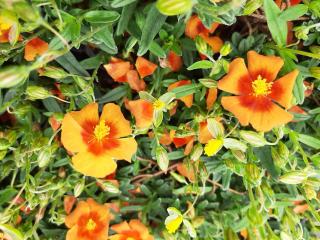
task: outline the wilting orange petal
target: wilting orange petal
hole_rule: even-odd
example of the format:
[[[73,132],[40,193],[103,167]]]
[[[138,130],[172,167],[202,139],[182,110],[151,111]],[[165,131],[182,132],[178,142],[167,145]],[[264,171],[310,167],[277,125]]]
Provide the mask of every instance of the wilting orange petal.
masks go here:
[[[77,200],[77,198],[73,196],[68,195],[64,197],[64,209],[67,215],[69,215],[73,207]]]
[[[149,236],[149,232],[147,227],[138,220],[137,219],[134,219],[130,220],[129,224],[130,228],[134,230],[139,232],[141,239],[144,239],[148,237]]]
[[[178,163],[177,168],[177,172],[178,170],[179,174],[189,179],[190,182],[194,182],[196,177],[195,176],[195,172],[192,166],[188,166],[187,164],[183,163]]]
[[[90,208],[87,202],[83,201],[80,201],[75,209],[70,215],[66,216],[65,220],[65,224],[68,228],[72,228],[73,226],[77,224],[78,220],[81,216],[82,215],[89,214],[90,210]]]
[[[267,56],[261,55],[254,51],[249,51],[247,55],[248,61],[248,69],[251,76],[253,80],[257,79],[260,74],[262,78],[266,78],[269,82],[275,80],[278,74],[284,63],[282,59],[280,57],[274,56]]]
[[[73,152],[82,152],[87,150],[88,145],[84,142],[82,134],[84,130],[83,127],[85,122],[88,121],[97,122],[97,124],[99,120],[98,111],[98,103],[89,104],[79,111],[74,111],[66,114],[62,122],[62,128],[61,139],[62,143],[67,150]]]
[[[216,88],[210,88],[207,92],[206,102],[207,110],[211,110],[217,98],[218,89]]]
[[[174,72],[178,72],[181,68],[183,63],[182,62],[182,57],[177,55],[177,54],[172,51],[170,51],[167,56],[166,63],[167,67],[171,69]]]
[[[87,176],[90,176],[98,178],[102,178],[108,175],[116,170],[117,165],[113,159],[108,155],[104,154],[94,155],[93,153],[89,152],[81,152],[72,157],[72,162],[75,169],[83,174]]]
[[[49,47],[48,43],[37,37],[36,37],[26,43],[24,56],[25,60],[29,61],[33,61],[37,55],[41,55],[45,53],[48,49]]]
[[[105,64],[104,67],[113,80],[119,82],[126,82],[126,78],[125,77],[130,68],[131,67],[129,62],[115,62],[117,63],[113,63]]]
[[[239,95],[242,94],[247,94],[251,93],[251,83],[252,81],[244,61],[245,60],[241,58],[237,58],[231,62],[229,66],[229,70],[228,74],[221,79],[218,83],[218,88],[224,91],[235,94]]]
[[[157,69],[157,65],[153,63],[142,57],[138,57],[135,65],[138,72],[141,78],[143,78],[152,74]]]
[[[113,135],[114,138],[124,137],[129,135],[133,132],[130,126],[130,122],[124,118],[124,117],[119,106],[115,104],[111,103],[107,103],[109,104],[104,105],[102,113],[100,119],[105,120],[107,125],[108,124],[112,125],[115,130],[115,132]]]
[[[137,71],[135,70],[131,70],[127,72],[126,77],[128,83],[131,89],[132,89],[138,92],[141,91],[145,90],[146,86],[146,84],[143,79],[140,79]]]
[[[213,52],[214,53],[218,53],[222,47],[224,43],[222,39],[220,37],[216,36],[214,36],[212,37],[201,34],[201,38],[203,38],[206,43],[210,46]]]
[[[137,142],[133,139],[135,138],[122,138],[117,140],[117,146],[109,149],[105,149],[105,153],[110,156],[117,160],[125,160],[130,162],[133,154],[137,151]]]
[[[299,70],[295,70],[275,81],[272,86],[271,92],[268,97],[272,98],[274,100],[280,104],[287,109],[291,106],[291,102],[293,94],[292,93],[295,82],[296,79],[299,73]]]
[[[189,155],[191,153],[193,146],[194,140],[194,136],[186,145],[184,152],[184,155]]]
[[[168,91],[170,91],[178,87],[186,85],[190,85],[192,82],[189,80],[180,80],[180,81],[173,83],[168,86]],[[178,99],[182,101],[183,101],[188,108],[190,108],[192,106],[193,102],[193,94],[191,94],[186,96],[185,96],[181,98]]]
[[[153,115],[154,109],[152,103],[142,99],[138,99],[140,100],[128,101],[126,102],[126,106],[127,108],[135,118],[136,122],[136,126],[139,128],[148,128],[152,125],[153,119]]]

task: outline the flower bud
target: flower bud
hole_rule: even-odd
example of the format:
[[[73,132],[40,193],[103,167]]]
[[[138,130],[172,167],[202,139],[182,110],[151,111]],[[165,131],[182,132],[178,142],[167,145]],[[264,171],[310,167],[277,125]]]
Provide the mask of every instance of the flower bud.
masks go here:
[[[249,0],[244,7],[243,11],[243,15],[250,15],[254,12],[259,8],[262,6],[262,2],[264,1],[261,0]]]
[[[156,159],[160,169],[161,169],[161,170],[166,172],[168,168],[169,164],[169,160],[167,152],[162,146],[158,146],[156,149]]]
[[[40,168],[46,167],[49,163],[51,159],[52,153],[50,148],[48,147],[40,151],[39,155],[38,156],[38,164]]]
[[[28,86],[26,90],[26,93],[28,97],[31,101],[41,99],[45,99],[51,96],[50,92],[44,88],[43,87],[35,86]]]
[[[199,142],[198,144],[194,146],[190,155],[191,160],[196,161],[199,159],[203,152],[203,148],[201,144]]]
[[[252,163],[248,163],[245,168],[246,173],[245,175],[247,180],[251,183],[259,185],[262,175],[260,170],[257,165],[256,165]]]
[[[311,75],[315,78],[319,80],[320,80],[320,67],[310,67],[309,70]]]
[[[211,50],[208,46],[208,45],[204,40],[204,39],[199,36],[198,35],[195,39],[195,42],[197,50],[201,53],[207,55],[212,55],[212,51]]]
[[[308,199],[309,200],[316,199],[317,197],[316,191],[314,189],[311,185],[304,185],[304,189],[306,194],[306,196]]]
[[[109,181],[105,181],[99,180],[98,183],[100,183],[102,187],[102,188],[104,191],[116,194],[120,193],[120,191],[118,187],[116,185]]]
[[[267,143],[264,137],[257,133],[252,131],[246,131],[242,130],[241,132],[240,130],[240,136],[246,141],[250,144],[255,147],[261,147],[265,145]]]
[[[80,195],[83,191],[84,189],[85,183],[84,179],[81,179],[79,183],[77,183],[74,189],[74,195],[76,198],[80,196]]]
[[[221,56],[225,56],[229,55],[229,54],[232,50],[232,48],[230,43],[225,43],[220,50],[220,54]]]
[[[246,156],[244,152],[239,150],[231,150],[232,155],[239,161],[245,163],[247,162]]]
[[[293,30],[295,31],[295,35],[297,38],[298,39],[306,40],[308,39],[309,29],[307,26],[297,26],[299,27],[295,27]]]
[[[272,158],[274,162],[275,166],[276,166],[281,169],[285,167],[286,163],[285,159],[281,157],[279,153],[275,147],[271,147],[271,152]]]
[[[51,66],[47,66],[47,67],[42,68],[39,70],[40,74],[38,75],[48,77],[54,79],[59,79],[66,78],[69,74],[63,70],[63,69]]]
[[[214,79],[210,79],[202,78],[204,79],[199,79],[199,82],[204,86],[208,88],[217,88],[217,81],[213,80]]]
[[[225,138],[224,141],[224,147],[228,149],[235,150],[240,150],[238,151],[246,152],[247,148],[246,144],[242,143],[242,142],[236,139],[230,138]]]
[[[279,181],[280,181],[286,184],[299,184],[306,180],[308,176],[308,174],[304,171],[300,171],[299,170],[295,171],[289,172],[284,175],[280,177],[279,176]]]
[[[223,137],[224,135],[224,130],[223,126],[220,122],[213,118],[209,118],[208,120],[207,118],[207,126],[208,130],[211,134],[212,136],[216,138]]]
[[[1,68],[0,73],[0,89],[3,88],[10,88],[22,83],[25,81],[29,74],[29,69],[25,66],[8,66],[10,67],[5,67]]]
[[[171,171],[170,174],[174,179],[181,183],[183,183],[187,184],[185,177],[180,175],[176,173]]]
[[[193,6],[193,1],[191,0],[158,0],[156,4],[156,6],[161,13],[165,15],[172,16],[186,13],[190,11],[192,11],[191,10]]]

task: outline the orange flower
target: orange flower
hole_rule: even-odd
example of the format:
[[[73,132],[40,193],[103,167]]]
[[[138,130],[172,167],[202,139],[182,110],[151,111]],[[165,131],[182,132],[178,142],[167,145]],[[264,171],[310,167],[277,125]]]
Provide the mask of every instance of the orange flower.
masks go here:
[[[218,23],[214,23],[212,24],[210,29],[207,29],[203,24],[198,16],[194,15],[195,16],[190,17],[186,25],[185,31],[185,35],[193,39],[197,36],[201,34],[205,34],[207,36],[210,34],[208,33],[213,33],[217,28],[219,25]]]
[[[153,113],[154,111],[153,104],[145,100],[141,99],[138,100],[128,101],[125,102],[127,108],[135,118],[137,128],[148,128],[152,125],[153,119]]]
[[[168,86],[168,91],[170,91],[176,88],[181,86],[193,84],[192,83],[190,80],[180,80],[180,81],[173,83]],[[185,103],[185,104],[189,109],[192,106],[193,102],[193,94],[192,94],[185,96],[181,98],[178,99],[180,100]]]
[[[54,132],[55,132],[60,128],[61,124],[61,122],[57,120],[55,116],[53,114],[48,120],[50,125]]]
[[[209,131],[207,121],[204,121],[199,123],[199,130],[198,141],[203,144],[207,144],[211,139],[217,138],[217,136],[213,136]],[[218,117],[215,119],[217,120],[219,125],[221,129],[224,129],[223,124],[219,121],[222,120]]]
[[[132,219],[129,223],[125,221],[121,223],[111,226],[111,229],[118,233],[109,237],[110,240],[152,240],[154,239],[152,235],[150,235],[148,228],[137,219]]]
[[[10,29],[9,29],[7,30],[6,30],[2,32],[0,30],[0,43],[8,43],[9,41],[10,33]],[[18,41],[22,41],[23,39],[24,38],[20,35],[19,34]]]
[[[33,61],[37,55],[41,55],[45,53],[48,49],[49,47],[48,43],[37,37],[27,42],[27,43],[25,47],[25,52],[24,56],[25,60],[29,61]]]
[[[157,69],[157,65],[153,63],[142,57],[138,57],[135,64],[137,70],[141,78],[143,78],[152,74]]]
[[[106,104],[103,108],[101,117],[99,119],[98,107],[98,103],[91,103],[86,106],[80,111],[71,112],[66,114],[62,122],[62,134],[61,139],[64,146],[67,150],[77,154],[71,159],[76,170],[86,175],[101,178],[115,171],[117,165],[114,160],[119,160],[123,159],[130,162],[132,155],[136,152],[137,144],[133,137],[128,137],[132,132],[129,121],[125,119],[121,111],[120,107],[112,103]]]
[[[213,52],[214,53],[218,53],[222,47],[224,43],[222,39],[220,37],[216,36],[207,36],[203,34],[200,34],[201,38],[203,38],[203,39],[211,48]]]
[[[170,71],[177,72],[181,69],[181,68],[183,64],[181,56],[177,55],[175,52],[171,51],[170,51],[167,56],[167,57],[164,62],[165,67],[167,67],[172,70]]]
[[[129,70],[126,75],[126,80],[128,83],[131,89],[132,89],[138,92],[146,89],[146,84],[144,80],[139,78],[138,73],[136,70]]]
[[[227,110],[233,113],[239,120],[242,126],[246,126],[250,123],[258,131],[268,131],[277,126],[288,123],[292,120],[293,116],[275,103],[277,103],[287,109],[291,106],[292,92],[295,80],[299,73],[297,69],[275,81],[278,73],[284,63],[281,58],[274,56],[265,56],[261,55],[251,50],[248,54],[248,70],[245,64],[244,59],[238,58],[232,61],[229,68],[229,73],[219,81],[218,88],[238,96],[232,96],[222,97],[222,106]]]
[[[207,110],[211,110],[217,98],[218,91],[217,88],[210,88],[207,92],[206,102]]]
[[[120,59],[115,58],[111,58],[110,62],[109,64],[105,64],[104,67],[113,80],[117,82],[125,82],[127,81],[126,76],[127,73],[131,68],[130,62],[126,62]]]
[[[101,205],[96,202],[91,198],[86,201],[80,201],[77,206],[75,210],[69,215],[65,219],[65,225],[70,229],[67,233],[66,240],[89,240],[93,239],[102,240],[108,240],[109,219],[110,221],[109,210],[106,205]]]

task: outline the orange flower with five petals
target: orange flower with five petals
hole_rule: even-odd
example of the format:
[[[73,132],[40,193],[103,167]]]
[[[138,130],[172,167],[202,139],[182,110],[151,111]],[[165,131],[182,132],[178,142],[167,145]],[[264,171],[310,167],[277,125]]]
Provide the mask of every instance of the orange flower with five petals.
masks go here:
[[[238,58],[232,61],[229,68],[229,73],[218,82],[218,88],[227,92],[237,95],[238,96],[230,96],[222,97],[221,101],[224,108],[232,113],[238,118],[241,125],[246,126],[250,123],[257,131],[269,131],[274,127],[290,122],[293,116],[278,105],[280,105],[286,109],[291,107],[292,92],[295,81],[299,73],[297,69],[275,81],[278,74],[284,63],[280,57],[272,56],[264,56],[259,54],[254,51],[248,51],[248,69],[245,64],[244,59]]]
[[[129,101],[130,100],[125,101],[126,108],[129,110],[134,117],[136,122],[136,127],[142,129],[148,128],[152,125],[153,121],[154,108],[152,103],[148,101],[141,99],[137,99],[139,100],[135,100]]]
[[[70,229],[67,233],[66,240],[90,240],[94,239],[101,240],[107,240],[108,238],[109,221],[110,219],[108,206],[99,204],[90,198],[85,201],[80,201],[77,206],[75,210],[69,215],[65,219],[65,225]]]
[[[130,137],[132,130],[129,122],[124,117],[119,106],[112,103],[106,104],[103,108],[102,114],[99,119],[98,106],[97,102],[86,105],[81,111],[74,111],[66,114],[62,122],[62,133],[61,140],[64,146],[67,150],[77,154],[72,157],[72,162],[76,170],[86,175],[99,178],[102,178],[114,172],[117,166],[115,160],[125,160],[130,162],[132,155],[136,152],[137,144],[134,138]]]
[[[24,56],[25,60],[29,61],[33,61],[36,57],[37,55],[41,55],[45,53],[49,48],[49,44],[41,39],[37,37],[36,37],[29,41],[28,41],[25,47],[25,51]]]
[[[129,221],[129,223],[125,221],[121,223],[111,226],[111,229],[118,233],[109,237],[110,240],[152,240],[154,239],[152,235],[150,235],[148,228],[137,219],[134,219]]]

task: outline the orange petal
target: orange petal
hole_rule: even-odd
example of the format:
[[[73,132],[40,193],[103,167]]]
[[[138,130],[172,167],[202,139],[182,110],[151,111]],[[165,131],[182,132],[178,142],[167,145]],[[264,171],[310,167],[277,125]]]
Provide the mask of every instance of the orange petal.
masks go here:
[[[199,131],[198,140],[200,143],[205,144],[209,142],[209,140],[213,139],[214,138],[212,134],[209,131],[207,125],[207,121],[203,122],[201,122],[199,127]]]
[[[90,208],[90,211],[98,213],[100,221],[105,222],[109,222],[110,214],[109,209],[107,205],[103,205],[96,202],[94,199],[90,198],[86,200]]]
[[[172,140],[169,133],[167,132],[166,132],[162,134],[160,139],[159,142],[163,145],[170,145],[172,142]]]
[[[275,81],[272,86],[271,93],[268,97],[272,98],[274,100],[280,104],[287,109],[291,106],[291,102],[293,94],[292,93],[295,82],[296,79],[299,73],[299,70],[295,70]]]
[[[107,125],[108,123],[114,127],[116,132],[113,136],[115,138],[124,137],[129,135],[133,132],[130,126],[130,122],[124,118],[124,117],[119,106],[115,104],[111,103],[107,103],[109,104],[104,105],[102,113],[100,119],[105,120]]]
[[[193,39],[197,36],[202,33],[203,34],[208,35],[209,33],[213,33],[219,25],[218,23],[213,23],[210,29],[207,29],[203,24],[198,16],[194,15],[195,16],[190,17],[186,25],[185,31],[185,35]]]
[[[229,66],[229,70],[228,74],[221,79],[218,83],[218,88],[224,91],[235,94],[239,95],[243,94],[247,94],[251,93],[251,83],[252,81],[248,71],[245,64],[244,59],[240,58],[237,58],[231,62]]]
[[[47,51],[49,47],[48,43],[44,41],[37,37],[36,37],[26,43],[24,56],[25,60],[29,61],[33,61],[37,55],[41,55]]]
[[[117,165],[113,159],[109,156],[105,154],[95,155],[89,152],[81,152],[72,157],[72,162],[75,169],[76,170],[87,176],[90,176],[98,178],[102,178],[110,174],[116,170],[117,166]]]
[[[214,36],[212,37],[201,34],[201,38],[203,38],[206,43],[210,46],[213,52],[214,53],[218,53],[222,47],[224,43],[222,39],[220,37],[216,36]]]
[[[141,239],[146,239],[149,235],[149,231],[147,227],[143,224],[142,224],[140,220],[135,219],[131,219],[133,220],[130,220],[129,225],[131,229],[139,232]]]
[[[126,82],[125,76],[130,69],[130,67],[131,67],[129,62],[115,62],[117,63],[113,63],[105,64],[104,67],[113,80],[119,82]]]
[[[247,126],[249,123],[250,117],[252,114],[252,110],[248,107],[243,106],[241,102],[241,98],[238,96],[228,96],[226,97],[222,97],[221,99],[221,103],[224,109],[225,109],[233,113],[235,116],[243,126]]]
[[[184,151],[184,155],[189,155],[191,153],[193,146],[194,141],[194,137],[192,137],[192,139],[187,143]]]
[[[157,69],[157,65],[153,63],[142,57],[138,57],[135,65],[138,72],[141,78],[143,78],[152,74]]]
[[[253,113],[250,119],[250,122],[254,128],[258,131],[262,131],[265,132],[269,131],[273,128],[289,122],[293,119],[293,115],[292,115],[281,108],[277,105],[273,103],[268,107],[267,111],[258,112],[260,111],[258,111]]]
[[[88,215],[90,212],[90,208],[88,203],[84,201],[80,201],[77,205],[77,206],[73,212],[69,215],[65,217],[65,224],[68,228],[72,228],[74,226],[78,223],[78,221],[82,215]]]
[[[182,62],[182,57],[176,54],[174,53],[176,52],[170,51],[167,56],[166,63],[168,65],[166,66],[172,70],[170,71],[177,72],[181,69],[183,63]]]
[[[130,231],[131,230],[129,224],[125,221],[121,222],[122,223],[112,225],[111,228],[112,230],[118,233],[121,233],[126,231]]]
[[[83,127],[86,121],[98,122],[98,103],[93,103],[89,104],[79,111],[74,111],[66,114],[62,122],[62,126],[61,141],[64,146],[68,151],[75,152],[81,152],[86,151],[88,145],[84,142],[82,134],[84,130]]]
[[[152,103],[142,99],[138,99],[140,100],[128,101],[127,100],[126,106],[127,108],[131,113],[135,117],[136,123],[137,128],[148,128],[152,125],[153,119],[153,111],[154,111]]]
[[[131,70],[126,74],[126,78],[129,85],[131,89],[132,89],[138,92],[141,91],[145,90],[146,86],[146,84],[143,79],[140,79],[137,71],[135,70]]]
[[[207,110],[211,110],[217,98],[218,89],[216,88],[210,88],[207,92],[206,102]]]
[[[181,80],[179,81],[169,85],[168,87],[168,91],[170,91],[178,87],[186,85],[190,85],[192,82],[189,80]],[[183,101],[188,108],[190,108],[192,106],[193,102],[193,94],[191,94],[186,96],[185,96],[181,98],[178,99],[182,101]]]
[[[248,69],[251,76],[253,80],[257,79],[260,74],[262,78],[266,78],[269,82],[275,80],[278,74],[284,63],[282,59],[280,57],[274,56],[267,56],[261,55],[257,53],[254,51],[249,51],[247,55],[248,61]]]
[[[69,230],[68,231],[66,235],[66,240],[87,240],[87,238],[83,236],[80,236],[78,233],[79,230],[77,225],[76,225]]]
[[[117,140],[117,146],[113,148],[107,149],[105,151],[106,154],[117,160],[125,160],[129,162],[131,161],[132,156],[137,150],[137,143],[134,138],[122,138]]]

